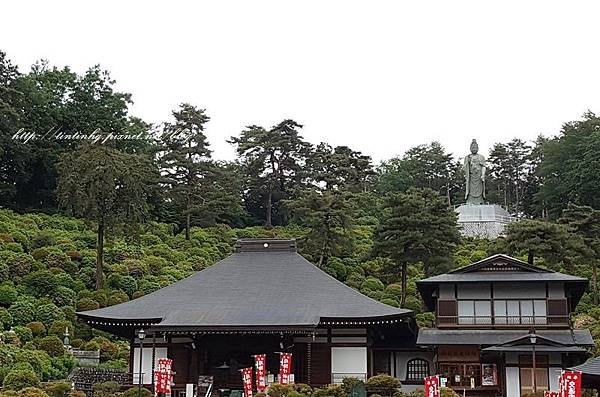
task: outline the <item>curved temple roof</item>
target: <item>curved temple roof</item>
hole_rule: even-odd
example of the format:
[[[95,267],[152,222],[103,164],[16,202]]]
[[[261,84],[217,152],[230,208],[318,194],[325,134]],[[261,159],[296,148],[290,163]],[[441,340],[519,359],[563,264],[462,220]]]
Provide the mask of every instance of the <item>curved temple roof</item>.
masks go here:
[[[295,240],[239,240],[237,246],[238,252],[212,266],[178,282],[152,293],[128,302],[100,309],[77,313],[79,317],[93,325],[110,323],[114,326],[152,323],[154,327],[208,329],[240,329],[290,327],[314,327],[323,321],[383,321],[411,314],[410,310],[400,309],[381,303],[363,295],[322,271],[295,252]]]

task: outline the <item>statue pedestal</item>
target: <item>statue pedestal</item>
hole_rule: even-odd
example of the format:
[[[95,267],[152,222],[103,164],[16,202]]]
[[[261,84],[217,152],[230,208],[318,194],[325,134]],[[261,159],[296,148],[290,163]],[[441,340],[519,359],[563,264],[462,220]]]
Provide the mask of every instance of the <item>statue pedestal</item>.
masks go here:
[[[464,204],[455,209],[458,215],[458,222],[462,236],[487,239],[494,239],[503,234],[506,224],[518,220],[511,216],[507,211],[497,204]]]

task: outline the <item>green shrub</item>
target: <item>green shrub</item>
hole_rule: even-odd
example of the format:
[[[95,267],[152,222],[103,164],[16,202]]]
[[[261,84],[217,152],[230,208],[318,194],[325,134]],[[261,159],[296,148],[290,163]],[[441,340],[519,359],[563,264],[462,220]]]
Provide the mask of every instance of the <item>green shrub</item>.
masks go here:
[[[117,393],[120,389],[120,385],[118,382],[114,381],[105,381],[107,382],[98,383],[93,385],[93,392],[95,396],[98,395],[102,396],[111,395]]]
[[[50,397],[68,397],[71,391],[72,391],[72,387],[70,383],[66,382],[54,382],[48,384],[44,386],[44,390],[48,395]]]
[[[46,335],[46,328],[43,323],[42,323],[38,321],[34,321],[36,322],[31,322],[26,325],[27,329],[28,327],[32,332],[33,336],[37,337]]]
[[[35,261],[31,255],[21,253],[15,255],[9,262],[9,267],[11,276],[24,276],[31,272]]]
[[[108,301],[108,305],[110,306],[122,303],[129,301],[129,297],[128,296],[125,292],[121,291],[115,291],[109,296]]]
[[[54,336],[48,336],[41,339],[38,344],[40,350],[47,352],[49,356],[53,357],[57,357],[62,355],[65,353],[65,349],[63,343],[58,337]]]
[[[396,390],[400,388],[401,384],[398,379],[389,375],[384,374],[380,374],[372,377],[367,380],[365,384],[368,391],[375,393],[381,393],[387,395],[392,395]]]
[[[283,385],[276,383],[275,383],[271,385],[266,389],[266,393],[268,397],[283,397],[288,395],[293,389],[290,385]]]
[[[43,381],[49,380],[52,374],[52,363],[51,359],[48,354],[44,351],[40,350],[29,350],[21,349],[16,351],[15,356],[15,362],[25,362],[29,363],[33,367],[34,371],[39,377]]]
[[[313,397],[347,397],[347,396],[343,389],[340,385],[332,385],[334,386],[330,386],[323,389],[314,389],[312,396]]]
[[[21,346],[21,342],[18,336],[15,332],[9,331],[4,331],[6,332],[2,333],[2,338],[4,343],[17,346]]]
[[[136,387],[132,387],[121,394],[121,397],[137,397],[138,395],[138,388]],[[153,396],[152,392],[145,388],[141,388],[141,392],[142,390],[141,397],[153,397]]]
[[[27,370],[23,371],[19,370],[11,370],[5,377],[3,383],[3,389],[7,390],[11,390],[18,391],[30,387],[39,387],[40,380],[35,372]]]
[[[71,322],[66,320],[60,320],[53,322],[51,326],[48,330],[48,335],[53,335],[59,338],[63,338],[66,330],[68,329],[69,334],[70,338],[74,338],[74,328]]]
[[[13,323],[16,325],[24,325],[31,322],[35,320],[35,306],[33,302],[29,301],[18,301],[13,304],[8,309],[11,314],[13,318]]]
[[[30,328],[29,328],[25,326],[17,326],[13,328],[13,330],[23,344],[24,343],[29,342],[33,340],[33,334]]]
[[[55,304],[49,303],[51,304],[44,304],[37,307],[36,314],[36,320],[42,322],[47,328],[51,326],[55,321],[64,319],[64,314]]]
[[[55,285],[53,281],[54,274],[48,270],[40,270],[30,273],[23,277],[23,282],[27,288],[27,291],[32,295],[37,297],[50,296],[54,293]]]
[[[383,291],[384,287],[384,284],[378,279],[374,277],[367,277],[361,286],[361,290],[366,289],[364,290],[379,291]]]
[[[6,281],[10,279],[10,270],[8,264],[1,262],[0,263],[0,283]]]
[[[47,246],[51,246],[55,244],[56,240],[53,232],[49,230],[40,230],[36,235],[31,238],[31,248],[39,248]]]
[[[58,306],[65,306],[74,304],[76,299],[76,292],[71,289],[67,287],[61,286],[56,286],[53,295],[53,302]]]
[[[350,394],[353,389],[353,388],[361,386],[365,387],[364,386],[364,381],[363,381],[359,379],[350,377],[345,377],[347,378],[343,378],[341,388],[342,386],[342,388],[346,394]]]
[[[81,298],[77,303],[77,310],[80,311],[85,311],[98,309],[100,306],[98,302],[90,298]]]
[[[11,314],[8,310],[4,308],[0,308],[0,323],[2,323],[4,328],[0,327],[0,331],[3,329],[10,329],[13,324],[13,318]]]
[[[451,388],[445,387],[444,387],[440,389],[440,397],[461,397],[461,395]],[[531,396],[532,397],[543,397],[544,393],[542,392],[538,392],[538,393]]]
[[[15,288],[7,284],[3,284],[5,285],[0,285],[0,306],[8,307],[14,303],[17,299],[17,292]],[[0,265],[0,269],[1,267],[3,265]],[[0,279],[1,281],[1,274]]]
[[[48,393],[47,395],[46,392],[42,390],[37,387],[27,387],[27,388],[20,390],[17,395],[19,397],[48,397]]]
[[[26,362],[17,362],[19,363],[15,363],[11,368],[11,370],[20,371],[34,371],[32,365]]]

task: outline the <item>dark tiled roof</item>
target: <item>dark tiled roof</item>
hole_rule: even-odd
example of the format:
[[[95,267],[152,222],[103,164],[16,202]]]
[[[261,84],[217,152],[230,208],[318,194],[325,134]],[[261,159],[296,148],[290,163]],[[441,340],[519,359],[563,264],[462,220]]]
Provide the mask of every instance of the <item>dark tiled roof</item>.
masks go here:
[[[507,343],[524,336],[529,333],[525,330],[451,330],[429,329],[421,329],[418,336],[417,345],[471,345],[492,346]],[[577,330],[536,330],[536,334],[543,337],[567,346],[580,346],[591,347],[595,345],[589,330],[585,329],[579,329]]]
[[[569,369],[575,371],[579,371],[583,373],[583,374],[600,376],[600,357],[595,357],[597,358],[592,358],[580,365],[574,367]]]
[[[140,321],[156,322],[158,327],[171,327],[186,326],[203,328],[218,327],[239,327],[316,326],[323,318],[369,320],[405,315],[410,315],[412,311],[388,306],[363,295],[322,271],[295,252],[295,246],[284,251],[281,240],[261,252],[260,247],[269,240],[261,240],[259,245],[254,240],[248,251],[238,248],[238,252],[210,267],[176,283],[155,292],[125,303],[101,309],[78,313],[86,321]]]
[[[586,279],[579,277],[560,273],[550,272],[545,273],[531,272],[494,272],[486,271],[484,272],[474,272],[454,274],[449,273],[432,277],[419,281],[420,284],[433,283],[437,284],[442,283],[469,282],[510,282],[535,281],[544,282],[548,281],[569,282],[578,282],[587,283]]]

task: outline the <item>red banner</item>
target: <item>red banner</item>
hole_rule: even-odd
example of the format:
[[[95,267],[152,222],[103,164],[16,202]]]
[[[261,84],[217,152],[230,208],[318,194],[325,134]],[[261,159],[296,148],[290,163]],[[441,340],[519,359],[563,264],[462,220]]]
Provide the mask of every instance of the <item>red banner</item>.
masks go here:
[[[566,371],[562,373],[559,383],[561,387],[560,397],[581,397],[581,372],[573,371]]]
[[[425,397],[440,397],[439,388],[439,378],[436,374],[436,376],[426,377],[424,378],[425,392]]]
[[[248,367],[240,370],[242,374],[242,378],[243,382],[245,397],[252,397],[253,393],[252,376],[253,369],[252,367]]]
[[[292,359],[292,353],[280,353],[280,379],[279,383],[283,385],[289,384],[289,378],[291,373]]]
[[[158,369],[154,371],[155,387],[155,393],[171,393],[172,373],[172,359],[158,359]]]
[[[265,353],[260,355],[254,355],[255,360],[256,376],[256,387],[259,392],[266,390],[266,357]]]
[[[544,391],[544,397],[559,397],[559,392],[549,391]]]

